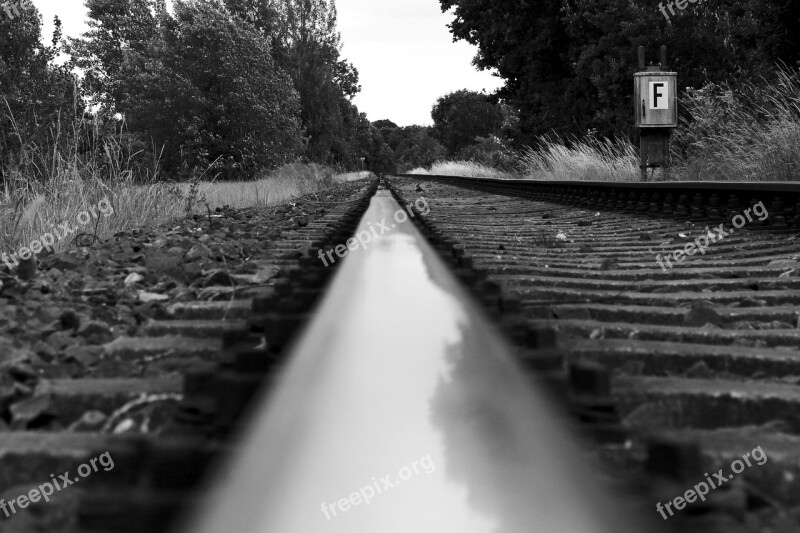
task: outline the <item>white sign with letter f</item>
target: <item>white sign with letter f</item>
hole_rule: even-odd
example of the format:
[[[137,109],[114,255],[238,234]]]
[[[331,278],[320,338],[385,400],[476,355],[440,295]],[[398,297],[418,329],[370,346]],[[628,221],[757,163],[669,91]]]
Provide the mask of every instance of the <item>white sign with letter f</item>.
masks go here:
[[[654,82],[649,82],[649,89],[650,110],[665,110],[669,109],[669,87],[667,82],[663,81],[658,81]]]

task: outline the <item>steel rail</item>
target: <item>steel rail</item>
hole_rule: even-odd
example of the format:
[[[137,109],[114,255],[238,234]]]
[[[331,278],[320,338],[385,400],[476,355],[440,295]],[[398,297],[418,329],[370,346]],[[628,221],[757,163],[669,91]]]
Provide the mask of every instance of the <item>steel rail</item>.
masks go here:
[[[779,194],[800,194],[800,182],[750,182],[728,181],[679,181],[657,182],[619,181],[567,180],[541,180],[494,178],[480,178],[456,176],[405,174],[392,174],[392,176],[424,180],[428,179],[463,183],[484,184],[492,184],[504,186],[515,186],[534,190],[555,187],[564,187],[586,189],[619,189],[642,190],[650,192],[661,191],[675,192],[680,190],[726,192],[733,194],[740,192],[773,192]]]
[[[800,229],[800,183],[774,182],[654,182],[548,181],[418,175],[398,175],[421,181],[428,180],[501,195],[523,197],[535,200],[593,208],[598,208],[655,215],[662,215],[699,220],[720,221],[731,218],[750,206],[761,202],[768,209],[769,217],[761,225],[782,228]]]
[[[410,221],[395,223],[395,215],[405,211],[384,188],[373,197],[356,233],[376,234],[388,227],[388,232],[346,257],[308,327],[292,350],[282,371],[257,398],[235,456],[217,472],[211,490],[201,499],[181,531],[196,533],[323,533],[395,533],[650,532],[659,528],[614,500],[586,462],[583,445],[515,359],[507,345]]]

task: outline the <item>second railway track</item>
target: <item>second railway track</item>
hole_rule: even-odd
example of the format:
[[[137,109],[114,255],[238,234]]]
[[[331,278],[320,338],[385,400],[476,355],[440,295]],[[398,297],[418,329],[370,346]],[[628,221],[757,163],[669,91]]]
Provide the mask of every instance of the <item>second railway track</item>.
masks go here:
[[[392,188],[401,199],[425,195],[432,211],[423,219],[426,232],[516,342],[520,357],[553,381],[599,443],[597,449],[615,476],[634,478],[653,490],[651,510],[659,522],[665,518],[679,530],[726,531],[799,531],[797,497],[800,484],[800,246],[794,226],[794,186],[745,184],[739,194],[708,184],[704,200],[695,184],[682,189],[680,184],[637,189],[635,184],[581,194],[580,184],[559,184],[560,188],[497,181],[406,176],[392,180]],[[721,469],[729,480],[704,501],[695,500],[682,511],[655,506],[673,499]],[[673,254],[710,232],[707,249],[676,261]],[[766,456],[737,473],[743,454],[759,448]],[[750,207],[750,217],[731,220]]]

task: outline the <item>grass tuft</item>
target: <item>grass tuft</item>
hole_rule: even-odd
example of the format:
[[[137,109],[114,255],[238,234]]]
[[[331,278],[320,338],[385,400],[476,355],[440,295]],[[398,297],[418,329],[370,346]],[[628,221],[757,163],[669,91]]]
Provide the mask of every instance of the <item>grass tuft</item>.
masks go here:
[[[339,179],[331,168],[313,164],[291,164],[265,174],[257,181],[216,183],[212,181],[200,181],[202,175],[187,183],[161,182],[158,160],[153,162],[153,169],[144,174],[135,159],[141,154],[133,148],[129,135],[122,133],[123,124],[115,135],[93,136],[99,128],[95,122],[76,121],[70,133],[53,135],[50,147],[30,141],[23,145],[13,160],[8,159],[0,171],[0,252],[16,252],[66,222],[71,226],[78,226],[77,215],[99,205],[103,199],[114,209],[111,216],[100,215],[78,230],[104,240],[117,232],[166,223],[223,206],[239,207],[270,206],[324,189],[343,179],[357,179],[355,173]],[[60,251],[77,244],[76,234],[55,243],[55,250]],[[88,137],[96,138],[96,144],[86,151]]]
[[[681,179],[707,181],[721,180],[732,181],[798,181],[800,168],[800,70],[780,66],[771,81],[763,79],[744,83],[736,88],[726,85],[709,84],[699,90],[689,90],[683,101],[687,114],[675,137]]]
[[[451,176],[486,178],[501,178],[512,179],[517,176],[471,161],[444,161],[434,163],[429,170],[421,167],[409,171],[408,174],[428,175]]]
[[[292,163],[263,175],[255,181],[231,182],[200,182],[197,188],[198,201],[212,209],[224,206],[235,208],[272,206],[308,194],[312,194],[331,186],[337,181],[335,173],[331,168],[315,164]],[[180,184],[181,194],[191,194],[191,184]]]
[[[523,154],[524,169],[523,178],[535,180],[574,180],[631,181],[639,179],[638,155],[632,144],[625,140],[596,139],[591,136],[568,144],[559,138],[543,137],[539,140],[540,144],[538,149],[527,148]]]

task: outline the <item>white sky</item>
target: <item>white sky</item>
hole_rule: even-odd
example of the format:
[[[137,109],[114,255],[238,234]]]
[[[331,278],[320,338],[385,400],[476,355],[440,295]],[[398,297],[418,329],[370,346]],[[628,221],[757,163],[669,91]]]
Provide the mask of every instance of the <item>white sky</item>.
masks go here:
[[[479,72],[470,64],[476,49],[465,42],[453,43],[447,25],[452,19],[450,15],[441,13],[439,0],[337,0],[339,27],[344,45],[343,56],[353,63],[360,72],[362,91],[354,100],[360,111],[366,112],[370,120],[389,119],[400,125],[431,124],[430,111],[437,98],[453,91],[464,89],[493,91],[502,85],[501,80],[486,72]],[[65,36],[75,37],[87,30],[84,0],[32,0],[44,19],[43,40],[49,43],[52,36],[52,18],[57,14],[63,23]]]

